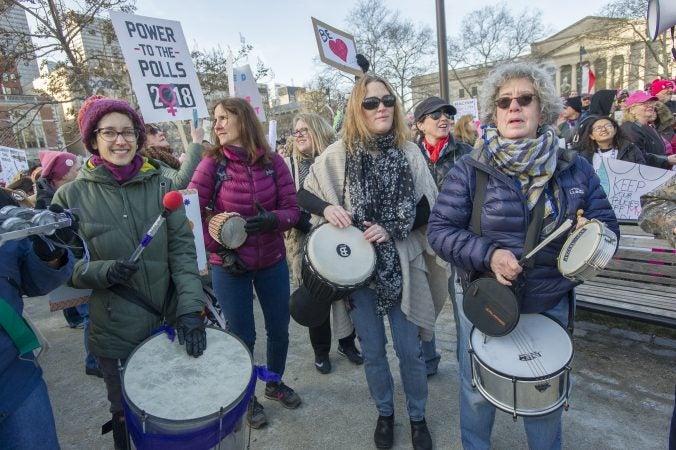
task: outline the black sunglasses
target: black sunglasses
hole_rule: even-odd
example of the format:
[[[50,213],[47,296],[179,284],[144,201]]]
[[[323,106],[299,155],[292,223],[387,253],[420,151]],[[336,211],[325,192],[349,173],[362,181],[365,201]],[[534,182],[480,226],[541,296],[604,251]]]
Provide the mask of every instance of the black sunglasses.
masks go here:
[[[395,106],[396,102],[396,97],[390,94],[382,97],[382,99],[377,97],[369,97],[365,98],[362,102],[362,107],[367,110],[372,110],[377,109],[381,102],[385,107],[391,107]]]
[[[447,119],[451,119],[453,116],[449,111],[445,110],[438,110],[426,115],[436,121],[440,119],[442,115],[443,114]]]
[[[517,97],[504,97],[498,98],[495,102],[496,106],[501,109],[508,109],[512,102],[515,98],[518,104],[523,107],[531,104],[533,99],[538,97],[534,94],[523,94]]]

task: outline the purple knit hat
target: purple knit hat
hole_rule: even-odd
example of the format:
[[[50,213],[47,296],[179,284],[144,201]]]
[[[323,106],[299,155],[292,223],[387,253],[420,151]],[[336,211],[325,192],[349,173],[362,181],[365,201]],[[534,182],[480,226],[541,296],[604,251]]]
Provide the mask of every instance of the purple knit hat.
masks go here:
[[[144,123],[141,117],[126,101],[97,95],[88,98],[83,104],[78,114],[77,119],[81,135],[82,142],[89,152],[98,155],[99,151],[92,147],[92,142],[94,135],[94,131],[102,117],[111,112],[117,112],[127,115],[132,121],[133,125],[139,132],[139,136],[137,140],[138,149],[143,148],[146,140],[146,135]]]

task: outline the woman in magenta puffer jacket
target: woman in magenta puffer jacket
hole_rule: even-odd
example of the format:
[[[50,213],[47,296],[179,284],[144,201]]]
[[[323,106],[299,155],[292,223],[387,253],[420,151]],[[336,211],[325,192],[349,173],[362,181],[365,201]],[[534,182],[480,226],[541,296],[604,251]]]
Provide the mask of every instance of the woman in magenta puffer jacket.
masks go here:
[[[209,236],[207,219],[203,223],[206,248],[211,253],[212,279],[214,290],[224,313],[230,331],[242,339],[253,354],[256,337],[253,308],[253,287],[264,313],[267,335],[267,365],[270,370],[282,377],[287,357],[289,316],[288,303],[290,292],[289,273],[285,255],[283,233],[293,227],[300,215],[296,200],[295,185],[288,169],[282,158],[270,150],[261,125],[249,103],[239,98],[228,98],[217,103],[214,109],[213,135],[220,145],[208,150],[206,156],[199,164],[188,187],[197,189],[202,212],[210,205],[214,213],[236,212],[246,219],[247,240],[236,250],[227,249]],[[292,409],[300,405],[301,399],[293,390],[280,381],[267,383],[264,397],[281,402],[284,407]],[[255,429],[267,424],[263,408],[254,396],[248,415],[250,425]]]

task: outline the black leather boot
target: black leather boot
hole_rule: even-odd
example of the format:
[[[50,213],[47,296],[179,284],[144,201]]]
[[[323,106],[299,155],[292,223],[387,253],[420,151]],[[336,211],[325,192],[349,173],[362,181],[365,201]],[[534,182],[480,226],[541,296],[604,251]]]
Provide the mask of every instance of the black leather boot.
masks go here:
[[[394,413],[390,416],[379,416],[377,422],[374,434],[374,440],[376,448],[381,449],[388,449],[392,448],[393,444]]]
[[[126,424],[124,420],[124,412],[113,414],[112,423],[112,428],[114,444],[115,450],[130,450],[129,439],[127,431]]]
[[[410,421],[411,425],[412,444],[414,450],[432,450],[433,446],[431,436],[427,427],[424,417],[421,421]]]

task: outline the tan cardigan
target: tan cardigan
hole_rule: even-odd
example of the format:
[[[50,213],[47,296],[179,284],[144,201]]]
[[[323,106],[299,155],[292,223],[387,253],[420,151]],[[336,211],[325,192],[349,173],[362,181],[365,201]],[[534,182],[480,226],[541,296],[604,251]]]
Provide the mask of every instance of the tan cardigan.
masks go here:
[[[395,242],[401,265],[403,281],[403,286],[401,308],[408,319],[420,328],[421,336],[425,341],[431,339],[436,319],[448,295],[446,266],[437,263],[437,259],[426,238],[426,225],[411,232],[405,240]],[[349,198],[343,199],[343,191],[346,155],[346,150],[341,139],[330,146],[316,158],[304,183],[304,188],[330,204],[340,205],[347,210],[351,210]],[[438,191],[425,160],[419,149],[415,144],[408,142],[403,149],[410,166],[415,187],[416,203],[425,196],[430,206],[434,205]],[[313,223],[319,223],[325,220],[321,217],[313,216]]]

